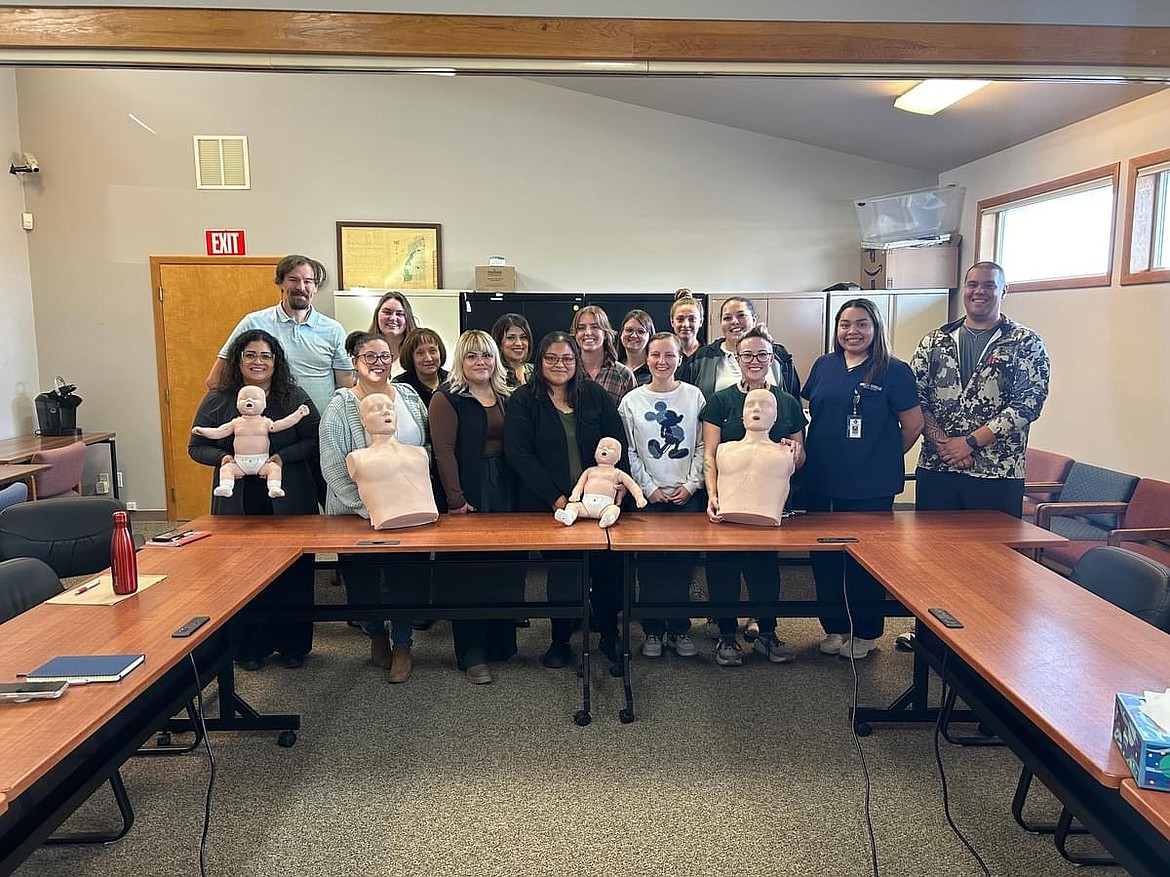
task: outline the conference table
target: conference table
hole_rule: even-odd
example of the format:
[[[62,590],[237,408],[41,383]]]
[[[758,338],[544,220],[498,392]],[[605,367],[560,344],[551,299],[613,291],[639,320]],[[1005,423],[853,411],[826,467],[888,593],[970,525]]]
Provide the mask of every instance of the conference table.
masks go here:
[[[917,637],[916,647],[956,692],[1132,875],[1163,876],[1170,872],[1170,843],[1165,830],[1170,804],[1151,803],[1145,810],[1123,792],[1131,773],[1111,737],[1115,693],[1165,689],[1170,661],[1170,635],[1003,545],[939,541],[892,544],[868,540],[849,546],[849,553],[884,584],[891,595],[911,611],[928,634]],[[949,629],[928,611],[932,608],[945,608],[965,626]]]
[[[115,498],[120,498],[116,452],[116,432],[82,432],[75,434],[56,436],[33,434],[0,440],[0,464],[28,463],[34,455],[42,451],[60,449],[79,441],[89,446],[97,444],[107,444],[110,457],[112,490]]]
[[[0,815],[0,874],[8,874],[38,846],[97,788],[115,773],[143,742],[186,704],[196,691],[195,666],[204,684],[217,674],[231,671],[231,656],[225,623],[302,554],[298,548],[271,544],[220,546],[204,540],[178,549],[152,547],[139,553],[139,574],[166,574],[162,581],[113,606],[41,604],[0,626],[0,680],[12,680],[58,654],[143,654],[146,660],[119,682],[71,686],[60,698],[4,705],[0,712],[0,794],[8,806]],[[171,633],[196,614],[211,619],[188,638],[173,638]]]

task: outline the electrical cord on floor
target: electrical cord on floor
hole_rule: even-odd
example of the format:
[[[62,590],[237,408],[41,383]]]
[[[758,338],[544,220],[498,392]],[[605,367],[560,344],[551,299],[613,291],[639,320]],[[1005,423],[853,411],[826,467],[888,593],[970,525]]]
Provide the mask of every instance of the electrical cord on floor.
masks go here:
[[[207,752],[210,769],[208,784],[205,799],[204,817],[199,848],[199,864],[201,877],[206,877],[206,848],[210,825],[212,796],[216,777],[216,765],[205,720],[203,697],[202,693],[203,689],[197,666],[192,653],[188,653],[194,675],[196,687],[196,714]]]
[[[953,820],[950,810],[948,788],[943,761],[941,757],[940,742],[943,711],[939,709],[935,724],[933,740],[935,758],[940,780],[944,816],[951,830],[973,857],[986,877],[992,876],[985,862],[964,835]],[[948,685],[946,678],[946,666],[949,649],[944,649],[939,674],[942,681],[942,689],[940,695],[940,703],[946,703]]]
[[[864,817],[869,847],[873,877],[879,877],[879,867],[871,809],[871,778],[868,766],[856,727],[856,721],[850,721],[850,728],[856,750],[859,756],[864,778]],[[854,632],[854,625],[846,583],[848,560],[848,555],[841,551],[842,563],[842,586],[844,601],[844,606],[848,624],[848,641],[850,645],[849,660],[853,676],[851,716],[855,716],[858,708],[859,700],[859,677],[856,661],[852,651],[852,643]]]

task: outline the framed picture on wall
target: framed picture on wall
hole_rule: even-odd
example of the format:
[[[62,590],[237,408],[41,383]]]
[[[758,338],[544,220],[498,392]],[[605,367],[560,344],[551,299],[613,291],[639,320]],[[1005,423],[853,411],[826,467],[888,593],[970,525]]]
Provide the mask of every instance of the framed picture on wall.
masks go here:
[[[381,289],[442,289],[441,244],[441,225],[433,223],[337,221],[338,256],[338,290],[359,287]]]

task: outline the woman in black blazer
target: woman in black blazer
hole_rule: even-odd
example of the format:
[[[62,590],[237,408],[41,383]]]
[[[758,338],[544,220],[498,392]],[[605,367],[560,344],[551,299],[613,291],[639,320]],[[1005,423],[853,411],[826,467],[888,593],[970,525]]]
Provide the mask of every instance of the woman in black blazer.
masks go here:
[[[593,464],[597,441],[606,436],[622,443],[621,468],[628,471],[625,432],[612,397],[599,385],[584,378],[579,349],[572,336],[562,331],[547,334],[539,343],[532,380],[514,392],[505,418],[504,443],[506,460],[517,479],[516,510],[552,512],[564,508],[581,472]],[[617,660],[617,615],[620,598],[618,568],[609,552],[600,552],[590,559],[593,609],[601,635],[600,649],[613,661]],[[569,641],[574,623],[568,619],[552,620],[552,643],[542,658],[544,666],[556,668],[567,666],[573,658]],[[555,566],[548,571],[548,599],[570,601],[579,590],[575,575]]]

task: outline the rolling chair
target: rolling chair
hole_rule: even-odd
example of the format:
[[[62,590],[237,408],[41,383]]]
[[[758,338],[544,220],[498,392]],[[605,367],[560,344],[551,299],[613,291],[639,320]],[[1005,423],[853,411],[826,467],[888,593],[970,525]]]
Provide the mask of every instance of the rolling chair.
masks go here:
[[[48,499],[14,505],[0,511],[0,560],[17,557],[35,557],[45,562],[61,578],[86,575],[101,571],[110,565],[110,546],[113,530],[113,512],[126,509],[120,501],[108,497],[96,496]]]
[[[1080,586],[1162,630],[1170,631],[1170,568],[1142,555],[1119,547],[1103,546],[1091,548],[1078,560],[1069,577]],[[1057,850],[1066,860],[1079,865],[1110,865],[1116,863],[1111,857],[1075,855],[1066,849],[1068,835],[1088,833],[1083,827],[1073,825],[1073,814],[1063,805],[1056,823],[1041,823],[1028,821],[1023,813],[1033,777],[1032,770],[1023,766],[1012,803],[1012,813],[1017,823],[1027,831],[1039,834],[1053,834]]]
[[[58,497],[79,497],[78,488],[81,482],[86,458],[87,447],[81,440],[62,448],[41,451],[33,455],[29,462],[50,464],[51,468],[34,476],[37,500]]]
[[[0,624],[63,592],[62,585],[56,573],[42,560],[30,557],[18,557],[0,562]],[[109,843],[120,839],[130,830],[134,821],[134,812],[120,772],[116,770],[110,777],[109,781],[122,821],[121,827],[112,832],[82,832],[71,834],[55,835],[46,839],[45,844],[78,844]]]

